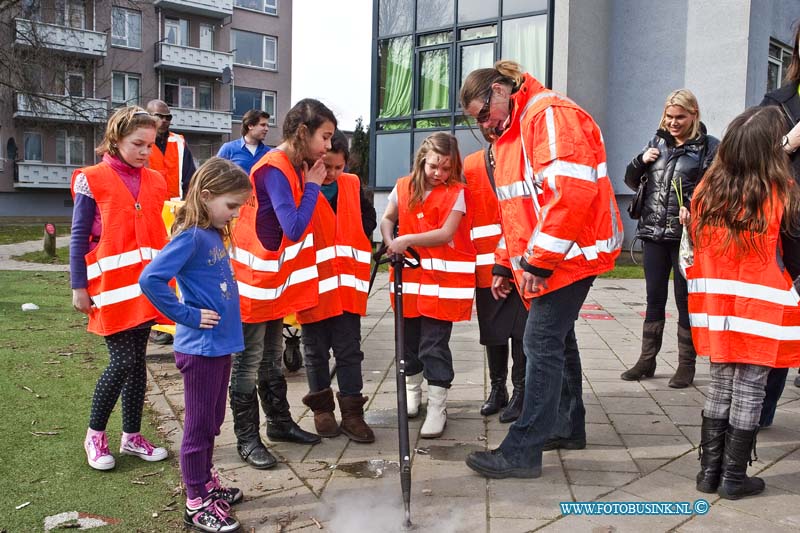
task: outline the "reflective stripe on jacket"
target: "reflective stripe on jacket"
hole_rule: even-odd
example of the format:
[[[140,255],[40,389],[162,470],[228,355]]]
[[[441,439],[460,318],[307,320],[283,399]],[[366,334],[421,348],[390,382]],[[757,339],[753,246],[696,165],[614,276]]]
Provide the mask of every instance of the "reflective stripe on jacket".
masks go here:
[[[342,173],[337,180],[338,189],[337,208],[336,213],[321,192],[311,222],[313,230],[317,266],[319,274],[319,301],[317,306],[297,313],[296,318],[301,325],[340,315],[345,311],[365,316],[366,312],[370,275],[371,243],[364,233],[361,221],[360,194],[360,179],[356,175]]]
[[[251,196],[241,209],[239,218],[234,227],[231,260],[237,280],[242,318],[244,323],[258,323],[283,318],[290,314],[316,305],[318,301],[318,272],[315,262],[314,238],[311,223],[297,242],[289,240],[284,231],[278,251],[272,251],[264,248],[256,233],[256,217],[258,210],[258,200],[255,186],[254,177],[262,166],[271,166],[277,168],[287,177],[296,206],[302,199],[301,179],[283,151],[272,150],[253,166],[250,177],[253,187]]]
[[[182,183],[185,140],[183,136],[177,133],[169,132],[166,147],[166,153],[162,153],[160,149],[154,144],[151,153],[149,161],[149,168],[160,172],[164,177],[166,181],[168,191],[168,195],[167,199],[183,197]]]
[[[138,197],[134,198],[123,182],[108,164],[100,163],[93,166],[76,170],[73,174],[72,183],[81,172],[85,175],[101,217],[103,231],[96,247],[85,255],[88,284],[87,291],[93,302],[89,315],[88,331],[105,336],[123,331],[153,320],[165,324],[172,323],[158,312],[143,294],[137,281],[145,265],[153,259],[167,243],[167,233],[161,215],[167,188],[160,173],[143,168],[141,174],[141,181]]]
[[[464,160],[464,174],[467,186],[471,194],[472,222],[471,236],[477,253],[476,260],[476,279],[478,288],[491,288],[492,276],[492,269],[495,263],[495,252],[502,233],[499,215],[497,198],[489,180],[485,150],[480,150],[467,156]]]
[[[517,286],[522,287],[523,266],[533,273],[548,278],[548,287],[534,294],[524,293],[525,300],[557,290],[574,282],[613,269],[615,260],[621,250],[623,230],[613,189],[607,174],[605,149],[600,129],[588,114],[568,98],[547,89],[526,73],[524,83],[512,97],[514,104],[509,126],[495,143],[496,167],[494,174],[504,237],[505,252],[498,251],[498,256],[507,253]]]
[[[421,204],[410,207],[411,183],[409,176],[397,180],[399,235],[423,233],[441,228],[449,216],[461,190],[464,190],[468,213],[463,217],[450,243],[432,247],[415,247],[421,258],[420,268],[403,268],[403,316],[409,318],[423,316],[451,322],[470,320],[475,288],[475,249],[470,237],[470,197],[465,185],[460,183],[436,186]],[[389,279],[393,282],[393,271]],[[389,290],[393,290],[392,282]]]
[[[725,233],[719,228],[705,228],[695,243],[693,265],[687,268],[688,304],[693,339],[698,355],[709,356],[714,363],[745,363],[780,368],[800,366],[800,298],[781,260],[780,228],[783,206],[781,202],[774,198],[772,209],[764,207],[770,218],[769,226],[757,249],[740,253],[735,247],[721,252],[718,246],[708,245],[722,242]],[[692,220],[698,217],[693,208]]]

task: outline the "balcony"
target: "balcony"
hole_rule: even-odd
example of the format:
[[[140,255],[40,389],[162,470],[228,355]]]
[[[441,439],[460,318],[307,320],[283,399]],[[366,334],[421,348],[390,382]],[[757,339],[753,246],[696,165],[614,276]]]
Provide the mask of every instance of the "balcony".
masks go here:
[[[21,162],[17,164],[17,179],[13,185],[18,188],[39,188],[62,189],[69,189],[70,187],[73,171],[79,168],[78,166],[60,164],[36,162]]]
[[[32,21],[18,18],[16,22],[16,32],[15,43],[21,45],[35,47],[42,47],[89,58],[98,58],[107,56],[107,37],[106,33]]]
[[[220,19],[231,16],[233,12],[233,0],[155,0],[154,4],[156,8],[165,9],[186,13],[194,14],[216,19]]]
[[[90,98],[82,98],[59,95],[28,95],[21,93],[16,93],[16,107],[13,114],[13,118],[26,118],[49,121],[103,124],[108,120],[108,101]]]
[[[180,108],[170,107],[173,118],[171,125],[171,129],[180,132],[211,133],[214,134],[229,134],[231,131],[231,120],[232,116],[231,112]]]
[[[155,68],[173,71],[219,76],[225,67],[232,67],[233,54],[182,46],[166,43],[157,43],[156,48]]]

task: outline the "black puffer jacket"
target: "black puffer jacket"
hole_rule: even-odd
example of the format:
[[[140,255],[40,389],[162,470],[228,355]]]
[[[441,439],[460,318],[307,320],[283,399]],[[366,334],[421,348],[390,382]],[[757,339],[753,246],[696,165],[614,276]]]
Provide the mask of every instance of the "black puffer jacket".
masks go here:
[[[776,90],[766,94],[760,105],[763,106],[772,105],[779,106],[783,112],[786,125],[785,131],[788,133],[797,122],[800,121],[800,97],[798,94],[798,82],[792,82]],[[800,179],[800,149],[794,152],[790,157],[794,176],[796,180]]]
[[[641,180],[646,179],[645,199],[641,217],[638,222],[637,237],[657,242],[681,240],[682,226],[679,222],[679,205],[677,195],[672,185],[673,179],[681,179],[684,205],[688,208],[692,194],[700,179],[710,165],[719,143],[719,139],[706,134],[706,127],[701,122],[701,134],[696,138],[685,142],[682,146],[676,147],[674,138],[669,132],[659,129],[653,138],[637,157],[630,162],[626,169],[625,182],[631,189],[636,190]],[[642,154],[650,147],[657,148],[660,153],[658,158],[650,164],[643,164]]]

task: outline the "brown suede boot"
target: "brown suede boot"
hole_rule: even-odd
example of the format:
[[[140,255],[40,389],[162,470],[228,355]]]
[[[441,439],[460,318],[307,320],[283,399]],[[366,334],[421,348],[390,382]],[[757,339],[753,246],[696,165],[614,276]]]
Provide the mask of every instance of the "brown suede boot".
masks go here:
[[[318,435],[329,438],[338,436],[341,432],[339,424],[336,421],[334,414],[335,405],[332,391],[329,387],[323,390],[315,393],[310,392],[301,400],[305,405],[312,409],[314,416],[315,428]]]
[[[696,353],[693,343],[690,329],[678,326],[678,351],[679,365],[674,375],[669,381],[668,386],[672,388],[685,388],[692,384],[695,375]]]
[[[634,366],[630,369],[621,374],[621,379],[628,381],[636,381],[654,376],[656,365],[656,357],[662,347],[663,333],[665,323],[664,319],[657,321],[645,321],[643,324],[642,345],[640,357]]]
[[[368,400],[367,396],[344,396],[340,393],[336,393],[342,417],[341,428],[342,432],[355,442],[364,443],[371,443],[375,441],[374,431],[365,423],[363,407]]]

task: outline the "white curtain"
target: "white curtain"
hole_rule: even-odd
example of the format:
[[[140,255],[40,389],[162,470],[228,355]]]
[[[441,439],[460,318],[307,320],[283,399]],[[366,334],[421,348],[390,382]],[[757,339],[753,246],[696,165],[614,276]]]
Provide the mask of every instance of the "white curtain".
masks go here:
[[[544,83],[546,74],[547,18],[546,14],[537,16],[503,21],[502,36],[502,58],[516,61],[522,65],[523,69]]]

